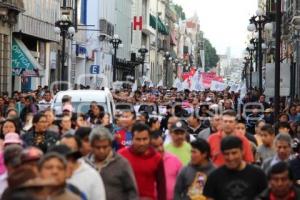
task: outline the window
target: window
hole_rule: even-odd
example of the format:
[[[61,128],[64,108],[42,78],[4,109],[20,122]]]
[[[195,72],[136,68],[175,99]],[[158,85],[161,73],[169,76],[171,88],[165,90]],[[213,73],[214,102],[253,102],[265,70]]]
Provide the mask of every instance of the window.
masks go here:
[[[0,92],[7,91],[8,87],[8,78],[9,72],[8,72],[10,64],[10,46],[9,37],[8,35],[0,34]]]

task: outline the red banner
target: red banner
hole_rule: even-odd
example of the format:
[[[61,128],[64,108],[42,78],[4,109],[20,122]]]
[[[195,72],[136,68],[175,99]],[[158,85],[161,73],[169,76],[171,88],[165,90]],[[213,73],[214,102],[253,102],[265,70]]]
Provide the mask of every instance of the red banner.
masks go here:
[[[183,73],[182,74],[182,79],[185,80],[190,78],[190,73],[189,72],[185,72]]]
[[[210,88],[211,86],[211,82],[214,81],[223,82],[223,77],[219,76],[214,72],[203,72],[202,75],[202,81],[205,88]]]

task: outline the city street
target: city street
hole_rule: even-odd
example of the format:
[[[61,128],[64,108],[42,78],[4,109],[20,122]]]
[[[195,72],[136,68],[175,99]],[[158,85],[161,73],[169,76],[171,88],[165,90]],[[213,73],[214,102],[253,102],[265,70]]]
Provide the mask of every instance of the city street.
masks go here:
[[[299,38],[300,22],[299,10],[300,0],[209,0],[0,0],[0,199],[7,200],[233,200],[300,200],[300,48]]]

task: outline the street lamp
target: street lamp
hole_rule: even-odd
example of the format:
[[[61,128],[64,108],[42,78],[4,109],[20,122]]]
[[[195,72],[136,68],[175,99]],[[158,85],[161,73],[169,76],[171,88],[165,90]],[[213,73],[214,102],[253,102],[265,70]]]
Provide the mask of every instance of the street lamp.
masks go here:
[[[144,45],[137,51],[141,54],[142,60],[142,78],[144,75],[144,68],[145,54],[148,53],[148,49],[146,49]]]
[[[250,89],[252,89],[252,79],[253,65],[253,61],[254,45],[252,44],[248,44],[248,47],[246,49],[249,53],[249,57],[245,57],[245,58],[250,65],[250,70],[249,70],[250,72],[249,83],[250,81],[249,86],[250,84]]]
[[[250,40],[250,44],[254,45],[253,46],[253,55],[255,50],[256,53],[255,54],[255,71],[258,71],[258,45],[259,47],[258,42],[258,34],[254,34],[253,38],[251,39]]]
[[[263,61],[262,54],[262,42],[263,44],[262,37],[262,31],[263,31],[265,27],[269,29],[272,27],[268,23],[269,20],[268,17],[264,15],[264,11],[262,9],[258,9],[256,12],[256,16],[251,17],[250,19],[250,23],[247,28],[249,30],[247,31],[254,32],[256,29],[258,32],[258,48],[257,46],[258,62],[259,80],[259,89],[261,93],[263,92],[262,85],[262,59]]]
[[[165,62],[166,62],[165,77],[165,83],[167,87],[168,85],[168,69],[169,61],[173,60],[172,59],[172,57],[171,57],[169,52],[167,51],[164,56]]]
[[[242,71],[242,79],[241,77],[242,81],[245,80],[247,90],[249,87],[248,78],[247,74],[248,70],[248,66],[249,64],[247,59],[245,57],[245,62],[243,62],[244,66],[243,70]]]
[[[117,49],[118,49],[120,44],[122,44],[122,41],[116,33],[111,40],[110,38],[110,41],[109,41],[112,45],[114,49],[113,67],[113,82],[117,81],[116,80],[116,73],[117,57]]]
[[[176,77],[177,79],[178,67],[178,66],[180,62],[177,58],[173,61],[175,65],[175,71]]]
[[[281,0],[277,0],[276,5],[276,38],[276,44],[275,63],[275,81],[274,79],[275,84],[274,98],[275,118],[277,121],[280,111],[280,60],[281,54],[280,50],[281,46],[281,29],[282,19]],[[276,128],[275,132],[278,133],[278,129]]]
[[[62,15],[60,20],[56,21],[54,30],[56,34],[60,35],[62,38],[62,43],[61,62],[61,76],[60,80],[61,80],[63,84],[60,85],[60,89],[62,90],[65,88],[64,83],[66,83],[68,80],[68,66],[69,65],[65,66],[65,54],[66,38],[71,39],[72,39],[76,31],[73,24],[70,19],[66,15]]]

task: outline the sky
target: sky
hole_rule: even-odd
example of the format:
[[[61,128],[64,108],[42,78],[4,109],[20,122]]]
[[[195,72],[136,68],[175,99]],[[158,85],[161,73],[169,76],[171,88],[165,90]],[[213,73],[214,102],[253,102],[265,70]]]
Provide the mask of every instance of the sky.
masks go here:
[[[200,28],[204,33],[204,37],[210,40],[212,44],[216,49],[218,54],[225,54],[229,46],[232,57],[242,57],[244,49],[246,48],[247,36],[248,33],[247,28],[249,21],[250,17],[254,15],[257,9],[258,1],[256,0],[173,0],[173,2],[178,4],[182,6],[186,14],[187,18],[191,17],[197,12],[200,22]]]

